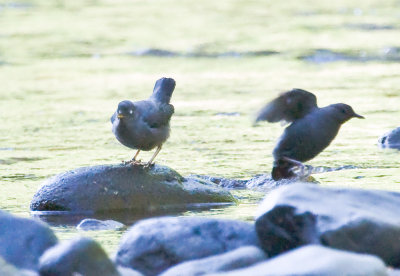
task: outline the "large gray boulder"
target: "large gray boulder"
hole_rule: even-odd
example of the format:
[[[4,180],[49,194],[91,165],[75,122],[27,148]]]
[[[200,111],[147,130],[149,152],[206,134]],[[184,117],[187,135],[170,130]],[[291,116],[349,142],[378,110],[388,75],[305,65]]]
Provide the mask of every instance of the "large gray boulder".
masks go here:
[[[235,202],[234,197],[227,191],[209,182],[192,178],[186,179],[179,175],[176,171],[164,166],[155,165],[149,168],[138,165],[106,165],[80,168],[60,174],[46,181],[35,194],[31,203],[31,211],[58,211],[91,212],[125,210],[152,210],[158,207],[188,205],[198,203],[230,203]]]
[[[89,238],[82,237],[60,243],[46,251],[40,259],[40,265],[39,270],[41,276],[63,276],[74,275],[74,273],[79,273],[79,275],[92,276],[106,275],[109,276],[119,276],[119,273],[114,265],[105,252],[97,242]]]
[[[293,184],[276,189],[266,196],[259,209],[256,221],[256,230],[263,248],[271,257],[287,250],[306,244],[319,243],[332,247],[356,252],[373,254],[382,258],[388,265],[396,267],[400,266],[400,193],[372,190],[333,188],[323,188],[317,185],[309,184]]]
[[[19,269],[12,265],[8,263],[6,263],[0,256],[0,275],[3,276],[38,276],[40,275],[36,272],[31,270]]]
[[[159,276],[193,276],[202,275],[210,273],[224,272],[250,266],[254,264],[265,260],[267,257],[263,251],[259,247],[251,246],[244,246],[226,253],[215,255],[197,260],[189,261],[177,265],[169,269]]]
[[[248,245],[260,246],[253,224],[239,221],[215,219],[200,217],[163,217],[143,220],[135,224],[131,228],[123,237],[120,246],[116,255],[115,262],[119,265],[135,269],[146,275],[156,275],[170,267],[185,261],[197,259],[227,252],[234,249]]]
[[[33,270],[37,270],[39,258],[45,250],[57,243],[57,238],[50,228],[42,222],[31,219],[16,217],[0,210],[0,256],[7,262],[19,268]]]
[[[378,142],[381,147],[385,148],[389,148],[400,149],[400,127],[396,128],[391,131],[386,133],[381,137],[379,138]]]
[[[365,254],[358,254],[316,245],[308,245],[288,252],[266,261],[249,267],[219,274],[206,274],[217,276],[241,276],[245,275],[258,276],[268,276],[273,275],[277,276],[308,275],[328,276],[347,275],[357,275],[380,276],[388,275],[387,270],[382,260],[374,256]]]

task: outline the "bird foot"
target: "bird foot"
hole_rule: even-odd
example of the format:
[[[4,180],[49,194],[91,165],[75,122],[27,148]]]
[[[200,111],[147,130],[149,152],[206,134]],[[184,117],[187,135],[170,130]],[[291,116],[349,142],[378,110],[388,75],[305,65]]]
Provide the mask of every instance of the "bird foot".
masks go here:
[[[144,164],[144,168],[149,168],[154,166],[155,164],[156,163],[152,163],[148,162]]]
[[[121,161],[125,164],[123,165],[128,165],[130,164],[134,166],[137,165],[144,165],[147,163],[142,163],[141,160],[137,160],[131,159],[133,160],[125,161]]]

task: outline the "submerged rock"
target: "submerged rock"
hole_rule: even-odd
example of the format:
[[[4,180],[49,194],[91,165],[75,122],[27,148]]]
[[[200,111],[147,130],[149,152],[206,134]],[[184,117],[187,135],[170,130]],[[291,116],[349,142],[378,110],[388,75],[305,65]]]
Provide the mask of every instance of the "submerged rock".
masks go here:
[[[381,276],[388,275],[387,270],[382,260],[374,256],[365,254],[359,254],[338,250],[316,245],[309,245],[293,250],[269,260],[263,262],[250,267],[221,274],[209,274],[212,275],[236,276],[249,275],[253,276],[280,275],[358,275],[368,275]]]
[[[78,224],[77,229],[86,231],[97,230],[116,230],[124,227],[125,225],[119,222],[112,220],[105,220],[105,221],[94,219],[84,219]]]
[[[378,142],[381,147],[384,148],[390,148],[399,149],[400,151],[400,127],[396,128],[391,131],[386,133],[381,137],[380,137]]]
[[[188,261],[173,267],[164,272],[159,276],[179,276],[183,275],[188,276],[193,276],[219,272],[224,272],[250,266],[261,261],[265,260],[267,257],[263,251],[259,247],[251,246],[244,246],[226,253],[204,258],[198,260]]]
[[[16,217],[0,210],[0,257],[4,258],[5,261],[17,267],[32,270],[37,270],[39,258],[45,250],[57,243],[57,238],[49,227],[42,222],[31,219]]]
[[[157,275],[168,268],[185,261],[197,259],[224,253],[237,248],[248,245],[259,246],[259,242],[253,225],[249,223],[238,221],[214,219],[201,217],[162,217],[143,220],[133,225],[129,231],[123,237],[120,246],[116,255],[115,262],[119,265],[132,268],[141,272],[146,275]]]
[[[102,275],[113,276],[118,276],[120,275],[114,265],[105,252],[97,242],[89,238],[76,238],[76,239],[60,243],[46,251],[40,259],[40,268],[39,266],[40,275],[45,276],[76,275],[74,274],[79,272],[79,275],[94,276]]]
[[[400,267],[400,218],[397,213],[400,208],[400,193],[372,190],[333,188],[325,188],[310,184],[300,184],[298,185],[290,185],[276,189],[266,196],[259,208],[256,224],[256,230],[263,248],[269,255],[274,256],[283,252],[302,245],[312,243],[320,243],[324,245],[340,249],[376,255],[382,258],[389,266]]]
[[[202,203],[232,203],[237,201],[229,192],[205,180],[185,179],[175,171],[165,166],[155,165],[149,168],[137,165],[103,165],[81,168],[60,174],[46,181],[39,189],[34,196],[30,206],[32,211],[58,211],[89,212],[128,210],[151,210],[167,206],[178,206]]]

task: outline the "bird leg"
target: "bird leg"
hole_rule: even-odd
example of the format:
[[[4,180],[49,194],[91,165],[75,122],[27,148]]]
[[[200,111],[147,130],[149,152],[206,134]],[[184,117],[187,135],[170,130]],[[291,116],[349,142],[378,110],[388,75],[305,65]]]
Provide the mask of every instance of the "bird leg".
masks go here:
[[[162,145],[158,146],[155,152],[151,158],[145,166],[146,167],[147,167],[151,166],[153,161],[160,151],[162,146],[160,146]]]
[[[129,161],[124,161],[122,162],[126,165],[129,164],[132,164],[137,165],[135,164],[140,164],[140,161],[137,161],[136,159],[140,152],[140,150],[137,150],[137,151],[133,158]]]
[[[140,149],[138,149],[136,153],[132,159],[131,162],[134,162],[132,163],[136,164],[141,162],[136,160],[136,159],[140,152]]]

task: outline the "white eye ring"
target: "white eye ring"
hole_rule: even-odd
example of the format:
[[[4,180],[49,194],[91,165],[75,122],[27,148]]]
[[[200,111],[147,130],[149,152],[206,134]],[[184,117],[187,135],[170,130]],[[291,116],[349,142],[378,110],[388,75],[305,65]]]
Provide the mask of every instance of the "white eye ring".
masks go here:
[[[133,110],[130,110],[129,113],[132,114],[133,112]]]

